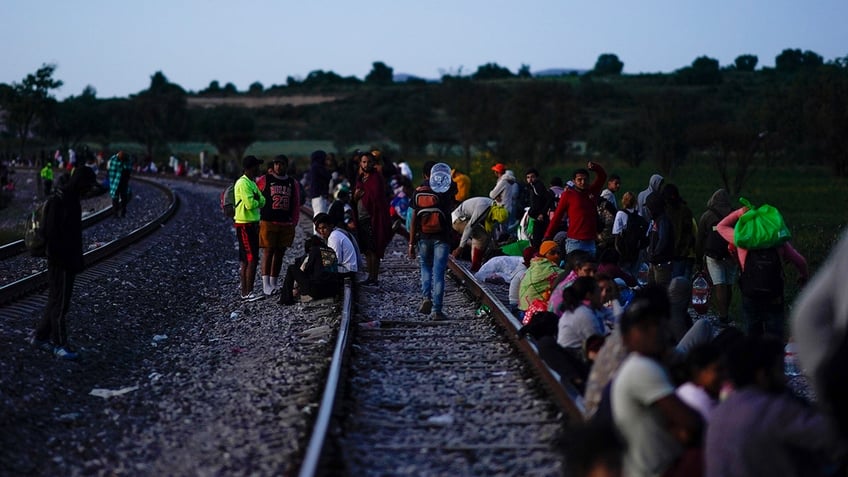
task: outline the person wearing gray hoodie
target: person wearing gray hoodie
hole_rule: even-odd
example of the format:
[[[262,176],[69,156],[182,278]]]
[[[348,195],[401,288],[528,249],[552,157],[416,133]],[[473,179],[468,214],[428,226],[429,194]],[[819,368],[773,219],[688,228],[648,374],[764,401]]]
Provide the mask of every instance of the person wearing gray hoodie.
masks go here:
[[[714,227],[733,210],[728,192],[724,189],[717,189],[707,203],[707,209],[701,216],[698,223],[698,232],[696,242],[696,252],[698,264],[705,263],[708,272],[713,285],[713,292],[714,304],[720,321],[725,324],[729,323],[729,311],[732,295],[732,289],[736,279],[738,266],[735,258],[731,256],[728,250],[728,242],[720,236]]]
[[[640,192],[637,197],[637,212],[650,223],[651,219],[651,212],[646,206],[646,201],[649,195],[654,192],[659,193],[664,183],[664,177],[658,174],[655,174],[650,177],[648,188]]]

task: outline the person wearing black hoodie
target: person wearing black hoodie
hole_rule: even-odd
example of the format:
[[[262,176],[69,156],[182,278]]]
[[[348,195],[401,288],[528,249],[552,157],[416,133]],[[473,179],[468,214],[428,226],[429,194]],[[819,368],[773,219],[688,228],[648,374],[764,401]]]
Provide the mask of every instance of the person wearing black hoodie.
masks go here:
[[[31,339],[33,345],[45,350],[52,351],[57,358],[68,360],[78,359],[78,354],[69,348],[66,316],[69,308],[75,277],[84,267],[80,200],[96,182],[96,176],[93,170],[86,166],[78,166],[74,170],[67,184],[59,189],[56,194],[49,199],[45,207],[43,226],[48,266],[48,298],[44,314]]]

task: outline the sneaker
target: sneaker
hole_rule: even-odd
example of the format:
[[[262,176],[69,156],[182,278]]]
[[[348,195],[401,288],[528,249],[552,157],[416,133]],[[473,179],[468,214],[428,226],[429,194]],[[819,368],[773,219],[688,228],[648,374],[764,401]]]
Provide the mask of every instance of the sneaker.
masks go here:
[[[446,321],[448,318],[443,312],[439,311],[438,312],[434,312],[429,316],[431,320],[436,321]]]
[[[30,338],[29,342],[32,346],[43,351],[49,352],[53,352],[54,348],[53,344],[49,341],[37,339],[34,335]]]
[[[58,346],[53,349],[53,353],[55,357],[61,359],[66,360],[73,361],[78,359],[78,353],[71,351],[67,347],[63,346]]]
[[[422,302],[419,308],[419,313],[427,315],[430,314],[432,307],[432,301],[429,299],[425,298]]]
[[[243,295],[241,296],[241,300],[245,302],[251,302],[259,300],[263,298],[261,295],[258,295],[253,292],[251,292],[247,295]]]

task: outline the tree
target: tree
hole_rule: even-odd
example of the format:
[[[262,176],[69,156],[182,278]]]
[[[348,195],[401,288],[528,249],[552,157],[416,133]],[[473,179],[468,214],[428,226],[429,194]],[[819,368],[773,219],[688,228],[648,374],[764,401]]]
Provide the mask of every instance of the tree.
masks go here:
[[[732,121],[706,121],[690,129],[688,137],[690,145],[699,146],[712,161],[725,189],[733,197],[738,196],[747,182],[757,171],[758,159],[758,153],[762,151],[764,140],[769,136],[767,131],[757,132],[749,126],[745,126]]]
[[[679,84],[690,85],[712,85],[721,83],[722,77],[718,60],[706,56],[702,56],[695,59],[691,66],[679,70],[675,73]]]
[[[97,139],[104,140],[109,135],[111,123],[102,104],[96,97],[96,90],[89,84],[79,96],[72,96],[57,104],[52,119],[49,123],[49,132],[64,148],[71,147],[78,150],[84,139]]]
[[[643,104],[639,121],[641,130],[645,131],[645,136],[648,152],[654,159],[661,174],[670,175],[673,167],[683,161],[688,151],[688,144],[686,140],[686,119],[693,109],[694,98],[685,96],[672,90],[668,90],[642,98]]]
[[[737,71],[741,71],[750,72],[754,71],[758,62],[758,56],[750,54],[745,54],[737,57],[734,62],[735,67]]]
[[[368,84],[383,85],[388,85],[393,83],[393,69],[382,62],[377,61],[372,64],[372,69],[365,78],[365,82]]]
[[[518,71],[517,76],[519,78],[532,78],[532,74],[530,70],[530,66],[525,64],[522,64]]]
[[[250,85],[248,90],[248,94],[253,95],[261,95],[264,90],[264,87],[261,82],[256,81]]]
[[[218,80],[213,80],[206,89],[199,92],[199,94],[204,95],[218,95],[222,93],[222,89]]]
[[[624,65],[615,54],[609,53],[604,53],[599,56],[592,72],[597,75],[620,75]]]
[[[150,158],[154,157],[154,151],[157,146],[165,146],[169,140],[179,138],[187,131],[188,121],[186,92],[178,85],[169,82],[162,72],[156,72],[151,78],[151,83],[148,89],[130,97],[129,108],[123,118],[125,130],[132,138],[145,145],[146,151]]]
[[[823,58],[816,53],[809,50],[803,52],[799,49],[784,49],[775,59],[775,67],[777,71],[790,73],[798,71],[803,68],[815,67],[823,65]]]
[[[221,107],[202,111],[198,121],[199,129],[204,138],[214,145],[222,155],[228,156],[231,160],[230,170],[241,171],[240,167],[231,165],[238,164],[238,160],[243,157],[245,151],[256,139],[255,121],[251,113],[242,108]]]
[[[49,119],[47,115],[56,101],[50,92],[62,86],[63,82],[52,77],[57,66],[50,64],[45,64],[33,74],[29,74],[19,83],[13,83],[11,88],[6,89],[0,100],[0,105],[6,113],[5,121],[9,130],[14,132],[19,142],[19,153],[23,157],[27,142],[33,130],[39,123]]]
[[[506,68],[501,66],[496,63],[487,63],[487,64],[479,66],[476,72],[470,76],[475,80],[482,80],[503,79],[512,78],[514,75]]]
[[[522,82],[509,90],[510,96],[501,107],[500,127],[497,139],[498,151],[501,156],[515,158],[536,167],[562,160],[569,152],[569,141],[574,135],[580,116],[580,110],[571,86],[563,82]]]

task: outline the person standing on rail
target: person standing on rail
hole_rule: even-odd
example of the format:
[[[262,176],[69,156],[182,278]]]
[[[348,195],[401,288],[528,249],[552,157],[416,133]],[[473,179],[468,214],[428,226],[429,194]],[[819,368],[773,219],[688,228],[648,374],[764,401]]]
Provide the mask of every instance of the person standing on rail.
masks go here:
[[[262,298],[261,294],[257,296],[253,291],[259,255],[259,233],[260,209],[265,205],[266,199],[257,186],[255,180],[263,161],[250,154],[243,159],[243,175],[237,180],[234,188],[235,202],[235,226],[239,247],[240,268],[239,272],[240,284],[240,296],[243,301],[254,301]]]
[[[444,320],[443,303],[445,284],[445,274],[449,255],[451,251],[451,235],[450,218],[454,203],[453,186],[445,192],[437,192],[430,187],[431,170],[436,163],[428,160],[423,167],[424,182],[414,191],[411,205],[413,212],[411,221],[408,251],[409,258],[415,258],[415,247],[418,246],[418,256],[421,275],[421,291],[423,299],[419,309],[420,314],[429,314],[433,320]]]
[[[265,199],[265,204],[260,211],[259,245],[263,252],[261,269],[262,273],[263,292],[267,297],[278,290],[281,285],[279,278],[282,267],[283,258],[287,249],[291,247],[295,234],[295,227],[299,220],[299,190],[294,180],[286,174],[289,162],[287,156],[281,154],[276,156],[272,161],[271,170],[257,179],[256,184]]]
[[[113,211],[116,217],[125,217],[126,213],[127,204],[129,200],[129,181],[132,170],[132,161],[124,151],[119,151],[111,157],[108,163],[108,168],[109,188],[113,206]]]
[[[58,189],[45,205],[43,225],[48,268],[47,272],[49,292],[44,314],[31,338],[31,344],[39,348],[50,351],[58,358],[68,360],[77,360],[78,354],[69,347],[66,315],[69,308],[75,277],[84,268],[80,198],[96,183],[96,176],[91,168],[84,166],[75,168],[67,185]]]

